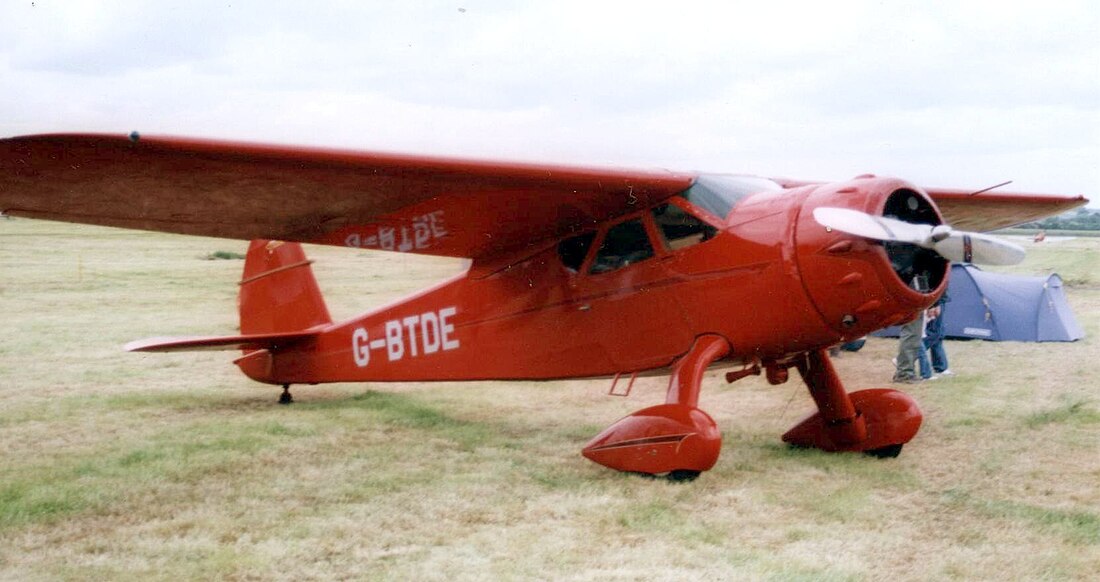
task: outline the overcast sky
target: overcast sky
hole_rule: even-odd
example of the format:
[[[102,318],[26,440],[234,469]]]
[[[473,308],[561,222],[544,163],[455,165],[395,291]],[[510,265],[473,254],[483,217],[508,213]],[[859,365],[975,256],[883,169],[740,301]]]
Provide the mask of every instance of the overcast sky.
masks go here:
[[[896,175],[924,185],[979,188],[1014,179],[1013,190],[1085,193],[1100,207],[1100,2],[711,2],[488,2],[309,2],[241,1],[133,2],[0,0],[0,136],[59,131],[171,134],[469,157],[752,173],[814,179],[844,179],[863,172]]]

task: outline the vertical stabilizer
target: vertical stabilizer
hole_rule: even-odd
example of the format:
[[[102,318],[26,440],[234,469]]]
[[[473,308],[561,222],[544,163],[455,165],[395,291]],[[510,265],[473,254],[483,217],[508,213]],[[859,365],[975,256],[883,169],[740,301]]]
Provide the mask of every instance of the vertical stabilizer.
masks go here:
[[[256,239],[250,243],[240,284],[239,297],[240,329],[243,335],[295,332],[330,323],[331,318],[313,274],[310,263],[299,243]]]

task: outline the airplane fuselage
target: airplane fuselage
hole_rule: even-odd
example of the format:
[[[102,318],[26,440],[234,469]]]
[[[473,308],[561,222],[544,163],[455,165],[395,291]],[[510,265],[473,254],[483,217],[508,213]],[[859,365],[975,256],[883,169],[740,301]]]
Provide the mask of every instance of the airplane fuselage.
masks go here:
[[[251,378],[275,384],[350,381],[533,379],[602,376],[667,368],[703,334],[725,337],[732,348],[727,363],[782,362],[798,354],[852,338],[911,317],[932,302],[945,282],[941,273],[923,293],[909,288],[893,270],[882,244],[824,229],[808,216],[812,206],[842,204],[880,214],[890,198],[904,196],[928,203],[914,188],[898,180],[866,177],[847,183],[758,192],[737,197],[724,217],[706,209],[707,200],[688,195],[637,211],[533,251],[529,257],[501,268],[486,269],[475,263],[465,272],[402,301],[328,327],[314,339],[239,361]],[[678,217],[670,229],[669,213]]]

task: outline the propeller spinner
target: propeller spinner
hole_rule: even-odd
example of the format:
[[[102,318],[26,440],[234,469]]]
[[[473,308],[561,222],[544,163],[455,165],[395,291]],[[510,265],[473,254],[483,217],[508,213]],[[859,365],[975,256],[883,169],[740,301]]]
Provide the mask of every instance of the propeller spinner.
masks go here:
[[[984,234],[953,230],[950,226],[911,223],[891,218],[876,216],[851,209],[831,207],[820,207],[813,210],[813,217],[820,224],[831,229],[875,240],[912,244],[935,252],[949,261],[993,265],[1014,265],[1022,261],[1026,251],[1018,245]]]

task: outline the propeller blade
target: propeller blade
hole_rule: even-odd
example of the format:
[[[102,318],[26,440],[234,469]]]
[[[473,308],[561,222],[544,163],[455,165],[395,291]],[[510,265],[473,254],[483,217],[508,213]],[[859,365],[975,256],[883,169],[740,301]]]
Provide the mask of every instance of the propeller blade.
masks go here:
[[[940,255],[953,262],[965,262],[990,265],[1014,265],[1019,263],[1025,258],[1026,250],[1015,244],[990,236],[982,234],[957,231],[953,231],[947,238],[935,243],[932,248]]]
[[[1022,261],[1026,252],[1021,246],[984,234],[956,231],[945,225],[914,224],[891,218],[876,216],[846,208],[820,207],[813,210],[813,216],[817,222],[831,229],[875,240],[908,243],[932,250],[951,261],[993,265],[1013,265]]]
[[[876,240],[903,242],[930,248],[931,225],[909,223],[894,219],[872,215],[862,212],[844,208],[820,207],[813,210],[813,216],[817,222],[831,229]]]

